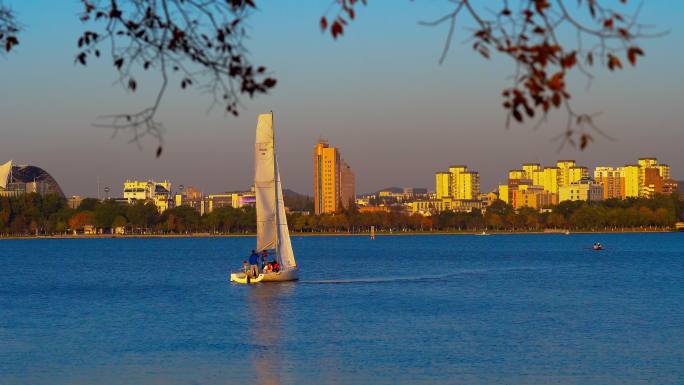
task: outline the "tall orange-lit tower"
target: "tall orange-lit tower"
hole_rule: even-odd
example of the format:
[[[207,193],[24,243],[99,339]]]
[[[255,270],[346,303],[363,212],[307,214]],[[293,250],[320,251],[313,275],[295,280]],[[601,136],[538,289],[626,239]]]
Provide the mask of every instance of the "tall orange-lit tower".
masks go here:
[[[316,214],[329,213],[333,213],[338,211],[343,207],[347,207],[350,201],[355,198],[355,185],[354,174],[348,164],[342,159],[339,151],[337,148],[329,146],[328,142],[324,140],[320,140],[315,146],[313,155],[314,167],[314,201]]]

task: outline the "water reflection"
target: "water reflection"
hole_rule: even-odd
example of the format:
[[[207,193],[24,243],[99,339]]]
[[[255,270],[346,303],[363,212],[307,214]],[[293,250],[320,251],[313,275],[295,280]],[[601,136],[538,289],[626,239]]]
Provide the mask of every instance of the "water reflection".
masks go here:
[[[249,303],[248,307],[251,320],[250,335],[252,339],[251,343],[255,348],[250,357],[256,377],[254,383],[262,385],[277,385],[281,383],[285,356],[282,342],[284,330],[289,317],[289,299],[294,289],[294,283],[261,284],[252,288],[248,298]]]

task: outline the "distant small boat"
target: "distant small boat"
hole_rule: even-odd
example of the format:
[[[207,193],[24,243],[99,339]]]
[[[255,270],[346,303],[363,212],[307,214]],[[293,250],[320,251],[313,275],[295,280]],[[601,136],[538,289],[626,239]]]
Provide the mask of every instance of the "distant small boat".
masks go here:
[[[568,230],[566,230],[564,234],[566,235],[570,235],[570,231]]]
[[[593,251],[594,250],[603,250],[603,246],[599,243],[597,243],[592,246]]]
[[[492,234],[485,232],[487,231],[481,231],[483,232],[477,235],[486,236],[488,236]]]

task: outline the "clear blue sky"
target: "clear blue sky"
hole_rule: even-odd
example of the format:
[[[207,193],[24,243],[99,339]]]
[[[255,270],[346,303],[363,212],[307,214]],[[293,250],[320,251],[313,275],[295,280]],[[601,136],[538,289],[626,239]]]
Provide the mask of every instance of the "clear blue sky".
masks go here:
[[[155,141],[146,142],[141,152],[122,137],[111,140],[108,130],[90,126],[98,115],[124,111],[129,112],[149,103],[159,79],[143,75],[140,94],[131,95],[113,83],[117,76],[106,59],[84,68],[73,64],[78,34],[84,29],[77,16],[82,8],[78,0],[3,0],[15,10],[25,28],[17,53],[0,59],[0,162],[8,159],[40,165],[56,177],[67,194],[95,195],[97,177],[118,193],[125,178],[169,179],[175,184],[194,185],[209,193],[246,188],[251,184],[254,129],[258,112],[275,111],[283,178],[287,188],[312,193],[312,147],[321,135],[339,148],[356,173],[358,193],[390,186],[420,186],[433,188],[433,173],[458,163],[480,172],[484,189],[504,180],[507,170],[525,162],[553,163],[556,159],[575,158],[584,166],[633,164],[639,156],[655,156],[672,166],[674,176],[684,180],[684,51],[684,1],[645,1],[642,20],[671,31],[666,37],[641,43],[648,55],[637,68],[617,73],[598,72],[589,94],[580,83],[573,97],[578,106],[603,112],[597,124],[619,140],[600,140],[583,153],[570,147],[559,152],[551,139],[563,131],[563,112],[536,131],[529,125],[505,128],[499,95],[511,70],[505,61],[486,61],[471,52],[462,28],[444,65],[437,65],[446,29],[419,27],[416,22],[445,14],[447,1],[370,0],[341,40],[335,41],[319,32],[317,23],[330,1],[258,0],[259,10],[250,20],[251,38],[248,43],[254,62],[273,69],[279,82],[273,93],[247,102],[240,118],[225,117],[219,110],[207,113],[210,100],[196,91],[171,89],[159,116],[167,126],[165,152],[161,159],[154,159]]]

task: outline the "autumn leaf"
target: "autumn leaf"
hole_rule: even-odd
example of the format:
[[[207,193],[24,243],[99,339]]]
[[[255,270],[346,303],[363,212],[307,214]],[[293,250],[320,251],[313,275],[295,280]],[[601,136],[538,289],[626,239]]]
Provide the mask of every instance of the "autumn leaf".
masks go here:
[[[565,56],[561,59],[561,65],[565,68],[572,68],[576,63],[577,62],[576,57],[576,51],[575,53],[574,51],[569,54]]]
[[[591,135],[584,133],[580,138],[580,149],[583,150],[587,147],[589,143],[593,141],[593,139],[591,136]]]
[[[637,47],[630,47],[627,52],[627,57],[631,65],[634,66],[636,65],[637,56],[644,56],[644,52],[641,48]]]
[[[622,69],[623,67],[621,61],[615,56],[611,54],[608,54],[608,66],[609,70],[613,71],[615,69]]]
[[[556,72],[551,78],[548,83],[549,88],[555,91],[559,91],[563,89],[565,85],[563,80],[564,74],[561,72]]]
[[[263,83],[265,87],[270,88],[274,87],[276,84],[276,79],[270,78],[266,78]]]
[[[342,35],[343,33],[343,28],[342,24],[338,21],[336,21],[332,24],[331,29],[331,33],[334,39],[336,39],[338,35]]]

